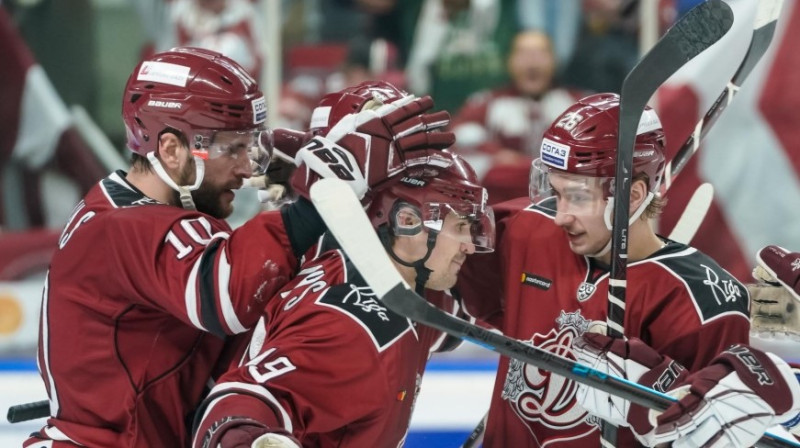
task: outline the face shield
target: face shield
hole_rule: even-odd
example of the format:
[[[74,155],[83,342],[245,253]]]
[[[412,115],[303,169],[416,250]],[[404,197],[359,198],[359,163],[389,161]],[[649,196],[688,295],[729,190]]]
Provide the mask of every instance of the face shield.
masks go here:
[[[495,225],[493,208],[476,204],[424,203],[422,210],[422,225],[429,230],[437,231],[439,237],[455,239],[460,242],[474,245],[475,252],[480,253],[493,252],[495,242]]]
[[[533,160],[530,176],[529,194],[532,202],[541,208],[555,212],[577,216],[591,216],[604,215],[607,208],[608,198],[613,195],[614,177],[592,177],[564,172],[542,163],[541,159]]]
[[[211,160],[224,157],[236,160],[247,159],[252,170],[251,177],[259,177],[265,175],[271,159],[273,147],[271,130],[262,125],[248,130],[232,130],[199,132],[195,133],[193,155],[204,160]]]

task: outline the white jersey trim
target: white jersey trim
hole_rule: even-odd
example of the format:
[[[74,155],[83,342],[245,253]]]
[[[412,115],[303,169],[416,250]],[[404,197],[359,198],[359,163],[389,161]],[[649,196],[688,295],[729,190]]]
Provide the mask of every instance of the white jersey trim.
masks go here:
[[[290,433],[293,431],[293,425],[288,413],[269,390],[262,386],[252,384],[237,382],[230,382],[219,384],[210,391],[210,395],[217,393],[226,393],[225,395],[213,401],[204,414],[203,419],[207,416],[210,411],[213,404],[229,395],[237,394],[237,390],[245,390],[261,397],[279,411],[281,417],[283,421],[283,428]]]
[[[59,429],[54,426],[45,426],[42,431],[51,439],[55,441],[63,441],[70,442],[76,445],[81,446],[86,446],[75,441],[70,438]]]
[[[51,372],[49,354],[49,271],[48,269],[45,280],[42,299],[43,301],[41,317],[42,325],[42,345],[44,364],[44,371],[47,376],[47,382],[49,386],[50,406],[50,416],[57,416],[60,408],[58,394],[56,390],[55,381]]]

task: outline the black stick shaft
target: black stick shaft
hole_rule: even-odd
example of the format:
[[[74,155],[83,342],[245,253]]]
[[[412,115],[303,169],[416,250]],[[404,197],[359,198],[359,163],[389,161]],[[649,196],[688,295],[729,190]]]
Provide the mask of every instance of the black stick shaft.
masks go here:
[[[50,408],[48,399],[40,401],[22,404],[9,407],[7,414],[7,421],[10,423],[17,423],[47,417],[50,415]]]

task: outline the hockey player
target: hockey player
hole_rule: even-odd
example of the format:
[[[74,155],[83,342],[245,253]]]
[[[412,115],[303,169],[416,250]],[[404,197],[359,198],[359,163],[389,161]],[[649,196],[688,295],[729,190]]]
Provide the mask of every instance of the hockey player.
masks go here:
[[[341,250],[335,248],[304,264],[300,272],[266,308],[240,365],[224,375],[205,401],[193,447],[200,448],[331,446],[341,447],[398,447],[404,440],[424,369],[431,352],[442,349],[443,334],[435,329],[416,324],[384,307]],[[433,304],[456,315],[460,306],[445,292],[454,285],[463,261],[473,252],[492,250],[494,224],[491,210],[485,203],[487,198],[472,169],[458,157],[442,151],[410,167],[399,183],[387,188],[373,190],[374,197],[367,212],[400,274]]]
[[[581,405],[598,417],[631,427],[639,441],[648,446],[670,443],[676,448],[715,447],[752,447],[767,430],[781,436],[792,438],[783,428],[800,437],[800,385],[795,375],[797,371],[776,355],[745,344],[737,344],[726,349],[707,366],[689,376],[668,393],[681,400],[661,414],[639,408],[622,399],[580,384],[578,395]],[[652,379],[668,376],[667,358],[637,339],[627,341],[613,340],[601,335],[590,334],[575,343],[579,361],[593,367],[643,384],[652,383]],[[770,302],[784,304],[773,309],[795,316],[800,294],[800,253],[791,253],[777,246],[768,246],[758,251],[755,277],[763,283],[773,284],[776,290],[765,292]],[[769,314],[785,322],[792,319],[774,312]],[[786,295],[789,302],[782,302],[781,295]]]
[[[267,300],[295,275],[300,257],[324,231],[324,223],[304,198],[278,211],[259,214],[234,232],[223,219],[230,213],[233,193],[249,177],[263,174],[270,157],[272,132],[265,128],[265,100],[254,80],[238,64],[220,54],[201,49],[177,48],[139,63],[128,80],[123,97],[123,114],[132,161],[130,172],[117,171],[103,180],[78,204],[61,237],[44,285],[38,364],[49,396],[51,417],[44,428],[25,441],[25,446],[162,447],[189,446],[191,414],[199,403],[226,336],[244,332],[256,322]],[[404,157],[418,148],[430,149],[447,134],[428,134],[423,112],[433,105],[429,98],[403,97],[363,114],[348,114],[325,136],[315,136],[294,158],[305,174],[295,186],[302,192],[317,178],[335,175],[349,179],[349,183],[361,196],[372,187],[404,172]]]
[[[544,134],[540,157],[531,166],[530,200],[517,200],[495,206],[498,220],[498,242],[495,254],[473,256],[464,267],[458,284],[469,313],[494,325],[510,337],[525,340],[542,349],[574,359],[572,341],[581,334],[606,324],[615,166],[619,109],[619,97],[614,94],[595,94],[578,101],[558,117]],[[691,370],[705,365],[726,346],[747,341],[749,298],[745,288],[710,258],[690,247],[659,236],[652,230],[649,220],[658,215],[663,204],[657,195],[665,166],[665,136],[655,111],[646,109],[640,121],[635,144],[630,203],[630,225],[628,234],[627,303],[623,326],[626,337],[638,337]],[[562,377],[512,359],[501,357],[483,443],[487,447],[534,447],[599,446],[600,420],[587,413],[576,400],[576,385]],[[629,431],[620,430],[617,446],[630,446],[635,442]],[[497,284],[502,286],[502,300],[491,300],[498,297]]]

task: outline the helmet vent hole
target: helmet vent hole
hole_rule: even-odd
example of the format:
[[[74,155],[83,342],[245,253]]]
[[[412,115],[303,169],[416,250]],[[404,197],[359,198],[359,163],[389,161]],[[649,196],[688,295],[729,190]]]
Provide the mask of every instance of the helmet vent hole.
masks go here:
[[[233,83],[230,79],[225,76],[221,76],[221,79],[226,83],[230,85],[233,85]]]
[[[151,89],[155,88],[155,85],[153,84],[148,84],[143,87],[146,89]]]
[[[593,126],[592,126],[585,131],[583,132],[587,133],[590,133],[594,131],[595,131],[596,127],[594,124]]]
[[[130,103],[136,103],[136,102],[141,96],[141,94],[136,93],[138,94],[133,94],[130,99]]]
[[[134,117],[134,118],[138,125],[139,126],[145,129],[147,128],[140,118],[136,117]]]

